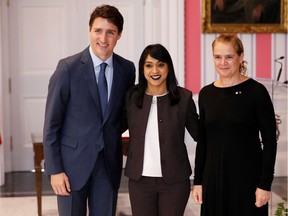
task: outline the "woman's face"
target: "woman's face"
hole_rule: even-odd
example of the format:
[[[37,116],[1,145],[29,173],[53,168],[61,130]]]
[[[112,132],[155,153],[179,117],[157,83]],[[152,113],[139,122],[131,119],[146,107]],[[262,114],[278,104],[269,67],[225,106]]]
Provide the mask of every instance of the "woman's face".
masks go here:
[[[147,89],[148,93],[150,93],[163,94],[167,92],[167,87],[166,82],[168,74],[168,67],[167,63],[162,62],[148,55],[145,61],[144,66],[144,75],[147,81]]]
[[[217,71],[220,77],[225,78],[231,78],[240,74],[240,66],[242,62],[244,57],[243,53],[239,56],[233,46],[229,43],[217,42],[214,47],[213,51],[213,55],[215,68]]]

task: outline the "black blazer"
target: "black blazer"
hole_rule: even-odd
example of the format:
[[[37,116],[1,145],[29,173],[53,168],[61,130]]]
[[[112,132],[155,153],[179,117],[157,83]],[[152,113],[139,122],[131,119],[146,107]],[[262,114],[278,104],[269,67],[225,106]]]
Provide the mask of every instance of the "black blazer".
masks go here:
[[[108,171],[114,188],[119,188],[122,166],[121,133],[122,135],[121,120],[121,116],[124,104],[126,90],[134,85],[135,77],[135,67],[133,63],[113,53],[113,79],[109,103],[103,121],[102,118],[101,109],[94,69],[92,60],[89,51],[88,47],[85,50],[73,56],[60,60],[56,70],[50,79],[46,107],[44,129],[44,148],[45,172],[49,175],[64,172],[68,175],[72,189],[77,190],[81,188],[87,181],[91,173],[98,155],[98,144],[102,136],[104,137],[105,148],[104,148]]]
[[[167,184],[175,183],[183,180],[189,178],[192,172],[184,139],[185,129],[186,128],[195,141],[197,140],[198,128],[198,113],[197,115],[195,104],[192,98],[192,93],[184,88],[178,87],[180,95],[180,101],[174,105],[170,105],[169,94],[157,98],[158,122],[161,164],[163,179]],[[134,102],[135,98],[135,92],[129,99],[130,92],[128,92],[126,98],[126,105],[130,140],[125,171],[126,176],[134,180],[138,180],[141,178],[143,167],[143,162],[145,138],[146,128],[152,100],[152,96],[145,94],[143,104],[143,108],[139,109]]]

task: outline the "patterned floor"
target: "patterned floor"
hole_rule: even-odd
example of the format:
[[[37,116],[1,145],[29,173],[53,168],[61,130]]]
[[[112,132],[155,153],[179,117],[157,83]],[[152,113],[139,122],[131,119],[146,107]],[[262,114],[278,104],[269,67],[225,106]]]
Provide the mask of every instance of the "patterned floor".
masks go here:
[[[27,172],[22,172],[18,173],[11,173],[6,175],[6,184],[0,187],[0,216],[37,216],[37,204],[34,187],[34,174]],[[279,177],[274,179],[272,190],[273,191],[269,209],[269,216],[274,216],[277,208],[277,204],[283,201],[282,197],[287,197],[287,177]],[[42,216],[56,216],[58,215],[57,211],[56,196],[53,195],[52,190],[47,180],[43,175],[43,187],[42,208]],[[117,212],[116,216],[132,216],[131,212],[128,192],[127,187],[127,178],[123,176],[118,198]],[[190,196],[184,216],[200,216],[200,206],[194,204],[194,202]],[[287,201],[286,203],[286,209],[287,207]]]
[[[31,216],[37,216],[36,197],[32,196],[30,197],[8,197],[0,198],[0,214],[4,213],[3,216]],[[58,216],[57,210],[56,201],[56,196],[43,196],[42,213],[43,216]],[[129,198],[127,193],[120,193],[119,196],[116,216],[132,216],[131,211],[129,203]],[[195,206],[191,199],[188,204],[186,209],[185,216],[199,216],[199,206]],[[17,205],[17,208],[14,207]],[[18,204],[21,203],[21,205]]]

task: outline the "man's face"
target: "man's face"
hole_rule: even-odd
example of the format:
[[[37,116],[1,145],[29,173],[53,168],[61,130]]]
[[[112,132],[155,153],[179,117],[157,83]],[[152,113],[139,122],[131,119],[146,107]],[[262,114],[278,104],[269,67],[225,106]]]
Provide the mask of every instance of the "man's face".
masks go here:
[[[117,26],[110,22],[106,19],[101,17],[99,17],[94,20],[89,33],[91,46],[94,54],[98,57],[104,61],[112,55],[115,46],[116,46],[118,39],[120,39],[121,35],[118,30]]]

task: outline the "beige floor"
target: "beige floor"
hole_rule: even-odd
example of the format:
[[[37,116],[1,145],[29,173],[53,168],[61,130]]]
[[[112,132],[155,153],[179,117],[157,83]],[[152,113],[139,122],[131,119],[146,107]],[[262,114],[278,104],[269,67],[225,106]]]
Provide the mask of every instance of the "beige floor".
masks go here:
[[[7,197],[9,198],[2,197],[0,200],[0,216],[37,216],[37,210],[36,197]],[[43,216],[57,216],[56,196],[43,196],[42,203],[43,212],[42,213]],[[124,193],[120,193],[119,196],[117,211],[117,216],[124,215],[131,216],[131,213],[128,194]],[[190,196],[190,198],[185,212],[185,216],[200,216],[199,206],[195,205]],[[277,203],[281,201],[280,197],[279,197],[273,193],[272,195],[271,202],[272,204],[269,209],[270,211],[269,215],[274,215],[276,209]]]

